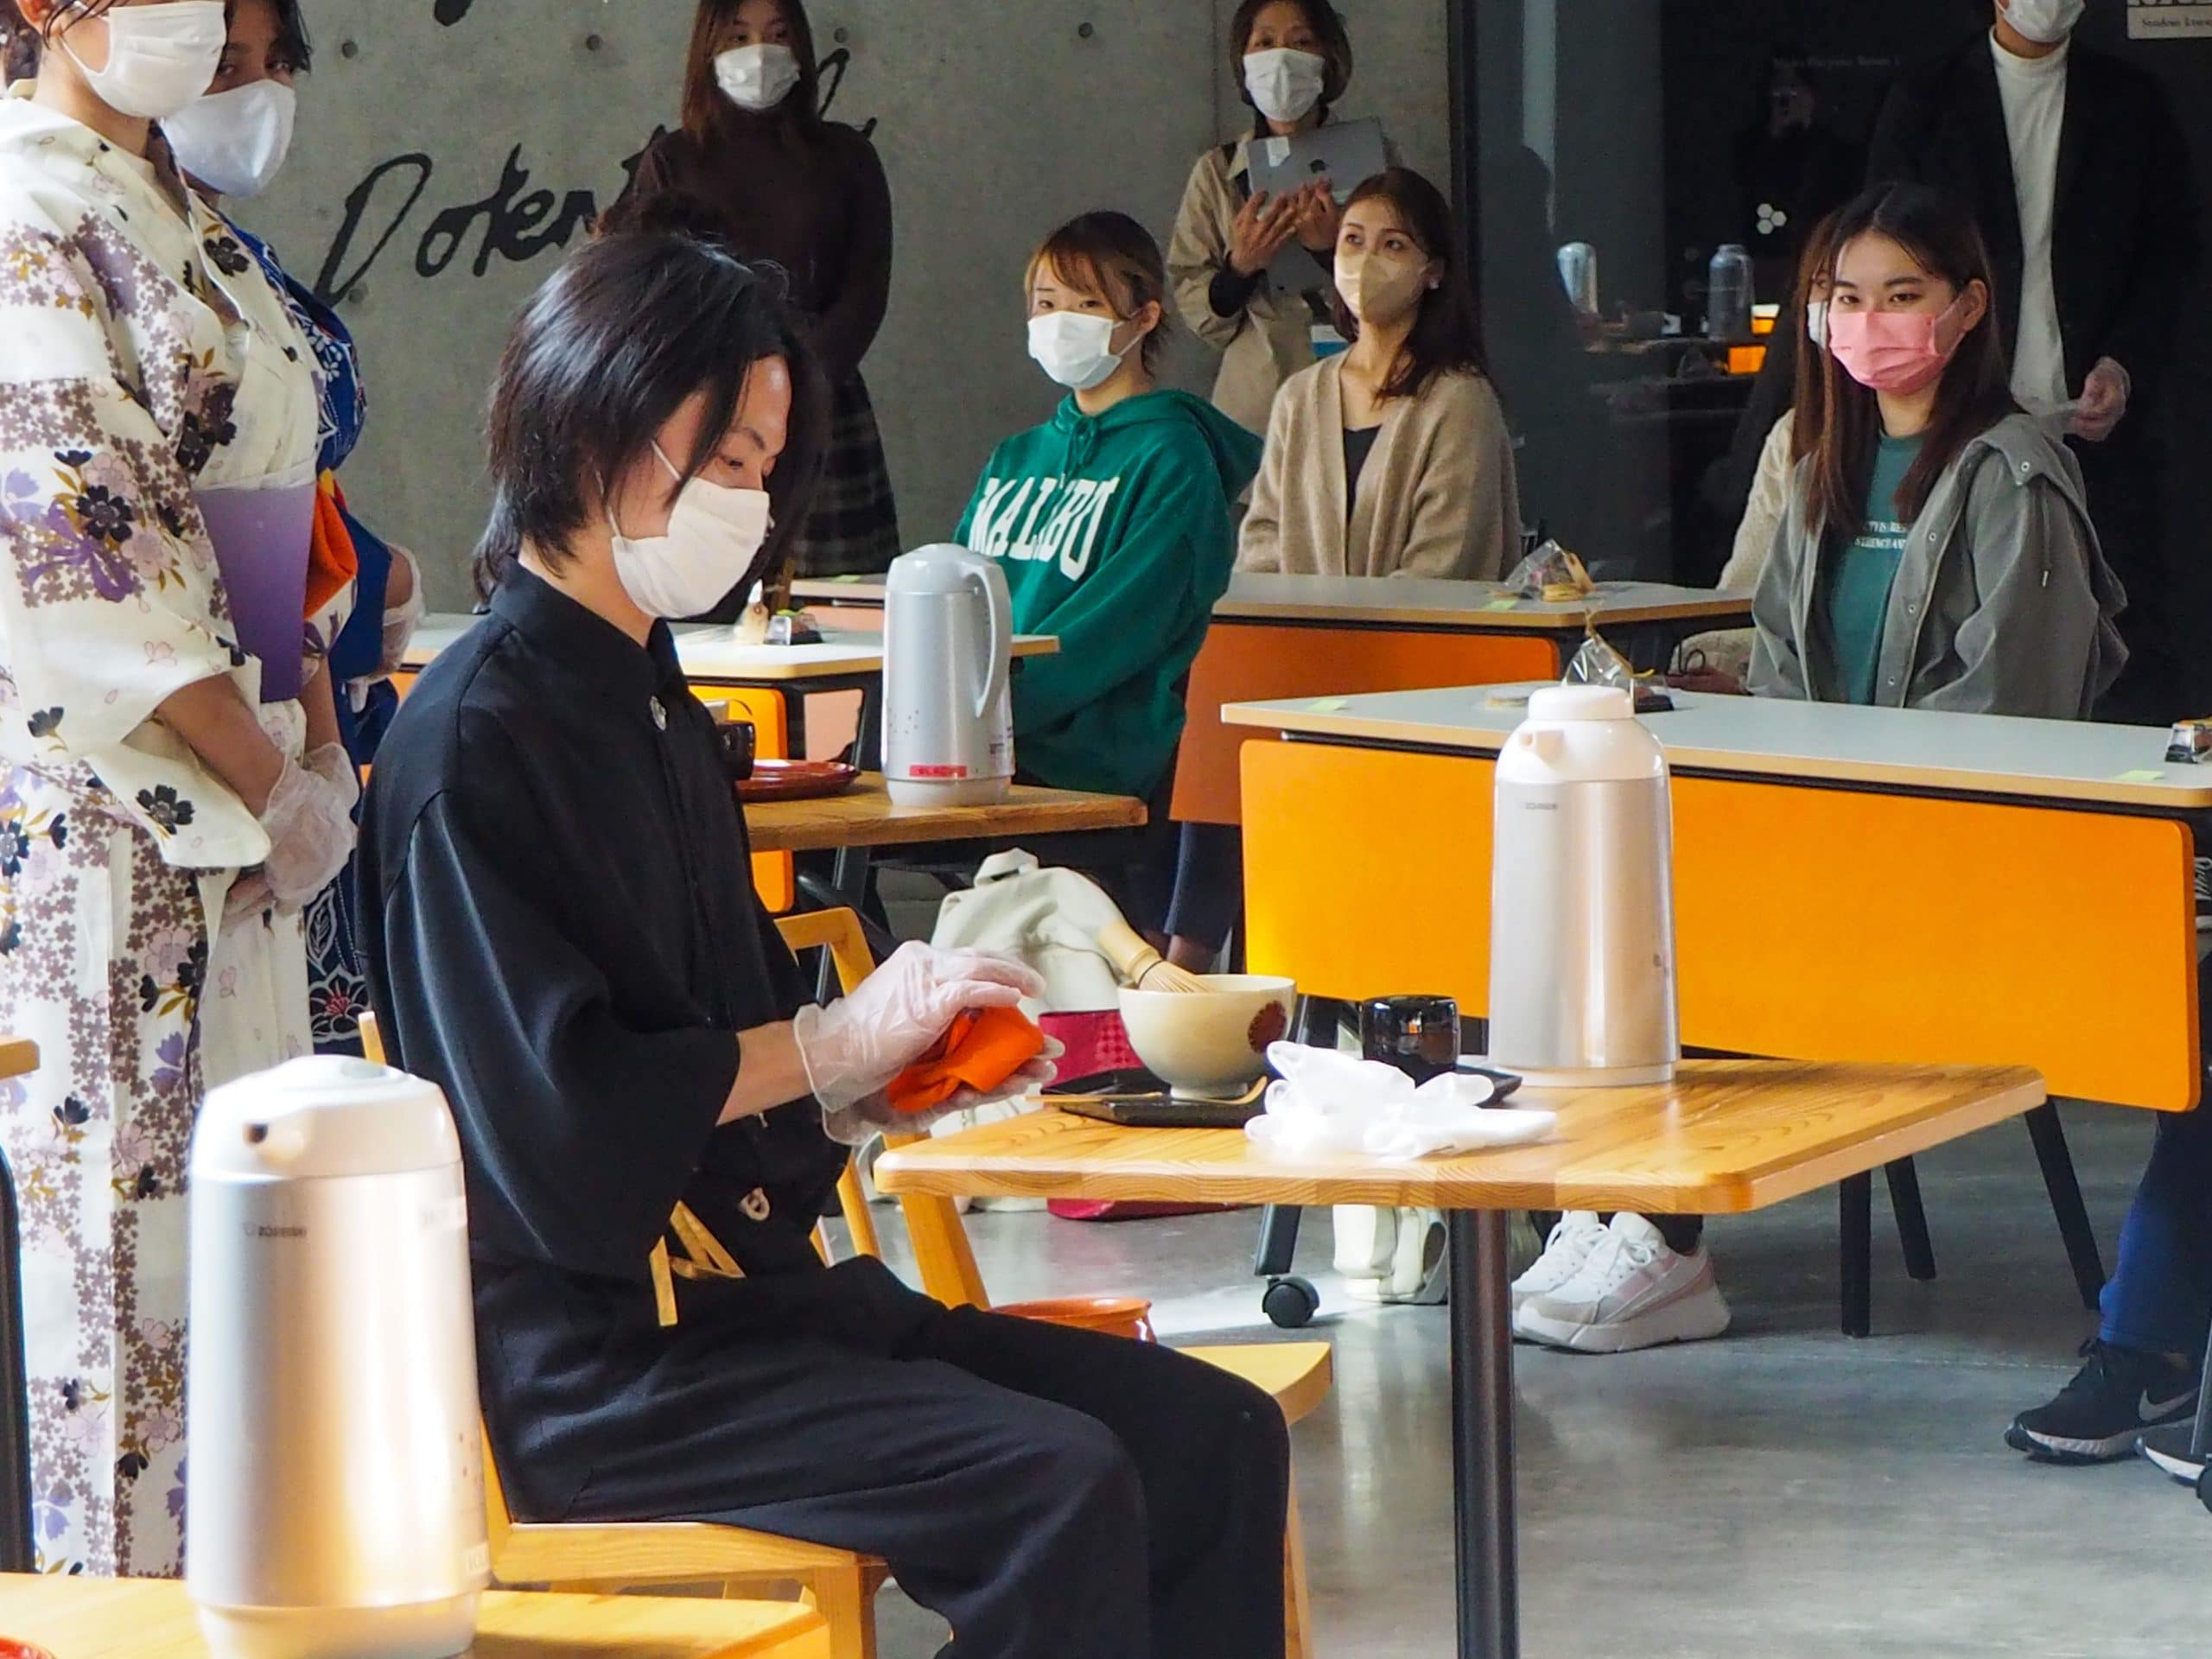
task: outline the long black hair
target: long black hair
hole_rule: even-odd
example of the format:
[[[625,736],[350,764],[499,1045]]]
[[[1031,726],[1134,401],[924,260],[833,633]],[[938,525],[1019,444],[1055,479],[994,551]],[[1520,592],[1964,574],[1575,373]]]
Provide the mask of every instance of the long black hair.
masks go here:
[[[789,442],[768,482],[776,524],[744,589],[804,531],[827,438],[827,385],[787,304],[779,273],[749,266],[710,241],[665,230],[607,234],[573,255],[526,304],[510,333],[496,377],[488,423],[488,460],[495,500],[476,555],[476,585],[487,598],[526,544],[553,566],[564,559],[569,539],[602,510],[606,486],[645,457],[662,427],[695,395],[704,393],[709,405],[691,454],[670,457],[686,484],[710,461],[737,414],[749,373],[764,359],[785,359],[794,386]]]
[[[1466,261],[1451,207],[1440,190],[1418,171],[1395,166],[1360,184],[1345,206],[1345,213],[1369,200],[1388,201],[1419,251],[1444,267],[1439,285],[1421,295],[1411,334],[1381,394],[1385,397],[1421,397],[1439,375],[1448,372],[1488,373],[1479,309],[1467,272]],[[1348,340],[1358,339],[1359,323],[1332,286],[1331,297],[1338,329]]]
[[[700,0],[688,51],[681,117],[683,128],[696,141],[708,143],[724,125],[746,118],[721,92],[716,70],[716,41],[741,9],[743,0]],[[811,24],[803,0],[778,0],[800,73],[799,83],[770,116],[810,137],[821,128],[819,65]]]
[[[1869,233],[1896,242],[1923,271],[1949,284],[1960,296],[1978,281],[1987,296],[1986,315],[1965,338],[1939,380],[1936,408],[1916,459],[1897,493],[1895,505],[1903,524],[1916,522],[1935,486],[1966,445],[2018,410],[2009,387],[2009,362],[1996,312],[1996,284],[1990,257],[1974,219],[1964,207],[1936,188],[1916,183],[1894,183],[1872,188],[1840,212],[1832,232],[1836,270],[1849,244]],[[1808,533],[1825,524],[1830,533],[1847,542],[1862,532],[1882,426],[1878,395],[1852,378],[1831,351],[1825,354],[1826,425],[1811,460],[1814,471],[1805,507]]]

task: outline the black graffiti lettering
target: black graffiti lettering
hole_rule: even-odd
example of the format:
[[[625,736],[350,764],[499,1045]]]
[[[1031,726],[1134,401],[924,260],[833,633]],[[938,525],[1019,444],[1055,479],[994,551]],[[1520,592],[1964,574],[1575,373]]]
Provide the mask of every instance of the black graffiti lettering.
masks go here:
[[[836,102],[852,64],[852,53],[849,48],[840,48],[821,61],[817,72],[820,86],[820,111],[826,118]],[[877,130],[880,118],[870,118],[859,130],[862,137],[872,138]]]
[[[435,168],[432,159],[428,154],[414,153],[395,157],[373,168],[346,199],[344,218],[313,288],[317,297],[326,304],[334,304],[367,274],[402,226],[426,190]],[[344,264],[387,175],[410,167],[416,169],[413,188],[358,266],[340,276]]]
[[[563,245],[597,216],[596,200],[589,191],[572,191],[563,201],[548,189],[520,194],[531,182],[530,170],[521,163],[519,144],[509,151],[497,189],[480,200],[445,209],[434,219],[418,247],[415,264],[419,274],[426,278],[437,276],[452,265],[480,219],[484,226],[482,239],[470,269],[480,278],[487,273],[494,257],[522,264],[552,247]],[[549,227],[538,231],[559,205],[560,211]]]

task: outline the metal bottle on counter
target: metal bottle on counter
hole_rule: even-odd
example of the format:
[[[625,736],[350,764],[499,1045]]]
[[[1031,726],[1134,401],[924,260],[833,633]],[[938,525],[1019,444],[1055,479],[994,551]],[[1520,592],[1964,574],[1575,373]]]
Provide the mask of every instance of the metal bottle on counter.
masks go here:
[[[1003,572],[994,559],[949,543],[921,549],[893,561],[886,581],[883,772],[894,804],[916,806],[995,804],[1006,799],[1014,772],[1010,689],[1013,631],[1009,594]]]
[[[1625,1086],[1671,1081],[1680,1063],[1669,768],[1658,742],[1635,715],[1630,693],[1615,687],[1555,686],[1534,693],[1527,718],[1503,746],[1496,771],[1490,1052],[1494,1064],[1522,1074],[1535,1086]]]
[[[1755,276],[1748,251],[1741,244],[1721,245],[1709,263],[1706,334],[1711,340],[1739,343],[1751,340]]]
[[[465,1204],[458,1137],[446,1100],[437,1087],[365,1060],[316,1056],[213,1090],[195,1128],[191,1163],[187,1545],[188,1583],[212,1651],[220,1659],[442,1659],[469,1649],[489,1569]]]

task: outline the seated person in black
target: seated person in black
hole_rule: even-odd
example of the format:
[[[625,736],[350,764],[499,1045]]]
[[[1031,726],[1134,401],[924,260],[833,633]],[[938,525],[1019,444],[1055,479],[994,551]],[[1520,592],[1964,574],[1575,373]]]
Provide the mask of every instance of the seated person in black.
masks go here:
[[[1281,1659],[1287,1444],[1277,1407],[1249,1385],[1166,1349],[938,1305],[867,1259],[823,1268],[809,1236],[847,1157],[824,1128],[859,1135],[887,1112],[880,1090],[966,1007],[1014,1001],[1032,979],[1015,964],[909,945],[852,998],[817,1008],[752,887],[747,834],[708,715],[686,687],[664,618],[706,611],[777,550],[768,525],[802,526],[818,449],[819,385],[771,281],[715,247],[664,232],[606,238],[575,257],[524,311],[503,357],[490,425],[496,505],[480,555],[492,613],[426,672],[381,749],[365,813],[360,874],[365,957],[393,1062],[445,1089],[464,1140],[481,1389],[493,1450],[518,1514],[537,1522],[682,1518],[735,1524],[882,1556],[908,1594],[950,1620],[959,1659]]]

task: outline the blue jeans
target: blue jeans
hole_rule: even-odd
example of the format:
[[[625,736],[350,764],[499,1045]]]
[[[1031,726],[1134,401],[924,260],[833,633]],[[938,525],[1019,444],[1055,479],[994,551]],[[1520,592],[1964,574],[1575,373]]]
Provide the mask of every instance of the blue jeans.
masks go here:
[[[2203,1351],[2212,1316],[2212,1103],[2186,1115],[2161,1116],[2152,1156],[2122,1228],[2117,1269],[2102,1294],[2101,1335],[2108,1343],[2146,1351],[2186,1355],[2193,1361]]]

